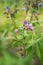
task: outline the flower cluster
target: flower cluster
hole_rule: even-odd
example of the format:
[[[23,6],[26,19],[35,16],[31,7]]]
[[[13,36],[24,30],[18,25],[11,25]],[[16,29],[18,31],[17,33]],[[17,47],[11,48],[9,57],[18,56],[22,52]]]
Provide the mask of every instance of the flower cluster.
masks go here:
[[[34,29],[34,28],[32,24],[28,24],[28,21],[26,19],[23,23],[24,29],[30,29],[32,32]]]

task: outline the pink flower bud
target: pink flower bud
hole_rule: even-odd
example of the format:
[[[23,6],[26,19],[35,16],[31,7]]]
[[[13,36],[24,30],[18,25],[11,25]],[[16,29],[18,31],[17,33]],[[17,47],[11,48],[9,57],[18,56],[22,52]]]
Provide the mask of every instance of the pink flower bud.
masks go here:
[[[18,33],[18,29],[15,29],[14,31],[17,35]]]

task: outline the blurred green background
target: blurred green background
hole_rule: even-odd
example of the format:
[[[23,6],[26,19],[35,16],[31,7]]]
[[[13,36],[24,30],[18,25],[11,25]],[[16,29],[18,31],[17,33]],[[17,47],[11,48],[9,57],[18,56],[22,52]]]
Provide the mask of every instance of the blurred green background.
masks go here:
[[[0,65],[37,65],[37,63],[40,63],[38,65],[43,65],[43,3],[42,2],[42,7],[40,8],[39,8],[38,12],[40,12],[40,15],[38,17],[39,21],[38,19],[39,24],[35,23],[38,21],[36,19],[31,21],[30,22],[31,12],[29,9],[28,14],[25,13],[27,12],[23,12],[21,8],[22,8],[24,3],[29,1],[27,0],[0,0]],[[20,10],[20,12],[19,10],[15,16],[15,19],[14,20],[16,23],[17,28],[21,28],[23,26],[23,22],[26,18],[27,21],[29,21],[29,23],[32,23],[34,27],[34,31],[30,32],[32,31],[27,31],[23,30],[25,31],[19,31],[21,32],[17,35],[17,39],[15,33],[14,34],[15,25],[11,19],[12,18],[8,18],[7,20],[6,15],[4,15],[4,7],[8,6],[12,9],[10,10],[13,10],[16,4],[17,4],[17,5]],[[26,54],[25,58],[23,55],[23,58],[20,54],[20,51],[19,51],[16,53],[14,49],[16,47],[21,46],[26,43],[25,48]],[[25,37],[25,39],[23,38]],[[16,42],[15,40],[16,38]],[[35,45],[35,49],[34,47]],[[35,54],[34,52],[35,50]],[[24,37],[23,36],[24,34]],[[21,41],[18,41],[19,40]]]

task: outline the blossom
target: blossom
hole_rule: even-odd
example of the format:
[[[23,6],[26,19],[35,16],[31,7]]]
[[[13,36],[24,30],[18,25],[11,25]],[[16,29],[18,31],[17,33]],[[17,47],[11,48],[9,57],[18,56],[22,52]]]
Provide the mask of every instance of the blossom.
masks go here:
[[[26,19],[23,23],[24,26],[27,26],[28,25],[28,21]]]
[[[42,3],[38,3],[38,7],[41,7],[42,5]]]
[[[31,31],[35,29],[34,28],[32,24],[29,24],[29,28]]]
[[[26,19],[23,23],[24,29],[28,29],[28,21]]]
[[[6,5],[5,10],[9,10],[9,7],[7,6]]]
[[[34,30],[34,28],[32,24],[28,24],[28,21],[26,19],[23,23],[24,27],[24,29],[28,30],[29,28],[31,31]]]

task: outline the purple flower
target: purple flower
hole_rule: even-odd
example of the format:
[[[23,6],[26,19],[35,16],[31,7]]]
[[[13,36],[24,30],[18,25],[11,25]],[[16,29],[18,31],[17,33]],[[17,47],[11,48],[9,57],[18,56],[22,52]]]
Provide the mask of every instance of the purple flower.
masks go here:
[[[28,21],[26,19],[23,23],[24,29],[28,29]]]
[[[34,27],[33,26],[29,28],[32,32],[34,29]]]
[[[34,29],[34,28],[32,24],[29,24],[29,28],[32,32]]]
[[[26,19],[23,23],[24,27],[26,25],[28,25],[28,21]]]
[[[42,5],[42,3],[38,3],[38,7],[41,7]]]

